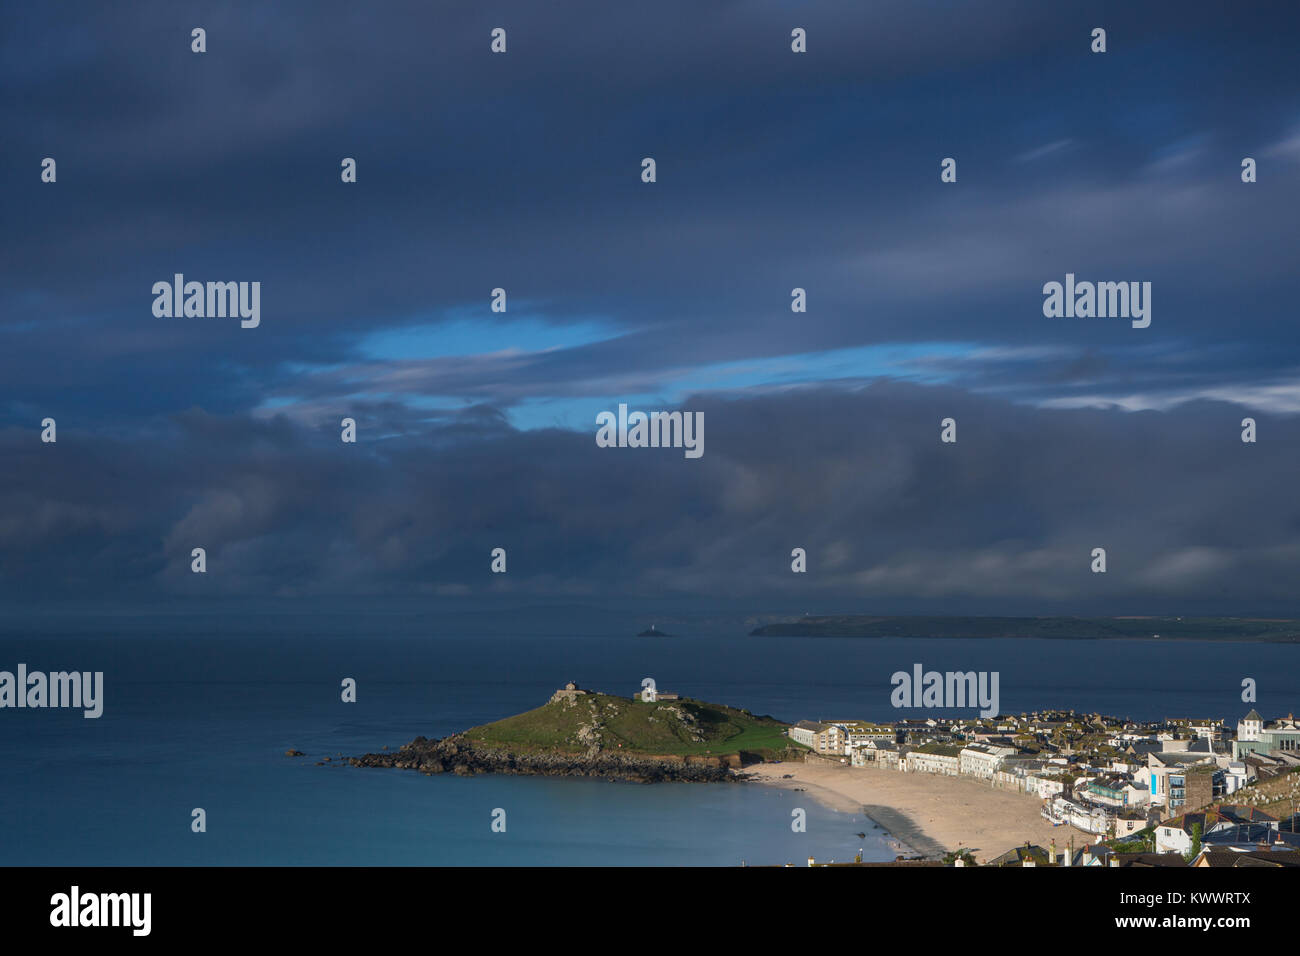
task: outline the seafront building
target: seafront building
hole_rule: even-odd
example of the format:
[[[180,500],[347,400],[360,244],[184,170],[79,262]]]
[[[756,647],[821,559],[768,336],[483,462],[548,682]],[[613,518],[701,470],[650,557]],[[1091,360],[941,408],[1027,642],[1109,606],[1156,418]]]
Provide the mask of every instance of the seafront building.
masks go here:
[[[1014,747],[989,745],[976,743],[962,748],[959,754],[959,773],[990,780],[1003,760],[1016,752]]]
[[[930,743],[922,746],[908,752],[903,759],[903,771],[913,773],[931,773],[956,776],[960,773],[960,749],[952,746],[938,743]]]
[[[829,760],[862,769],[968,777],[995,788],[1032,795],[1042,800],[1043,818],[1096,837],[1121,838],[1157,826],[1157,854],[1192,852],[1192,825],[1200,824],[1202,843],[1218,852],[1228,848],[1257,850],[1261,845],[1300,845],[1296,833],[1266,834],[1270,821],[1251,816],[1247,810],[1207,818],[1200,812],[1258,780],[1300,766],[1300,725],[1291,714],[1269,722],[1253,709],[1237,723],[1236,733],[1218,718],[1175,719],[1143,723],[1063,710],[956,720],[929,718],[886,723],[861,720],[800,721],[788,729],[789,737],[812,751],[807,759]],[[1090,863],[1079,857],[1079,865],[1113,865],[1096,856]],[[1148,865],[1132,860],[1122,865]]]
[[[817,722],[801,720],[789,728],[788,735],[791,739],[809,748],[816,749],[817,736],[823,729],[823,725]]]

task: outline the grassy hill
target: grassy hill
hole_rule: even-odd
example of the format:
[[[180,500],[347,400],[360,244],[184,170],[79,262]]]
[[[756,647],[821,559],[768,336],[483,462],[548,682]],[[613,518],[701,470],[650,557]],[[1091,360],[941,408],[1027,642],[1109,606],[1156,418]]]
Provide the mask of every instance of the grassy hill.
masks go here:
[[[787,725],[768,716],[757,717],[739,709],[688,699],[650,703],[636,699],[591,693],[577,697],[573,702],[554,701],[527,712],[465,731],[463,736],[475,744],[518,752],[537,751],[584,753],[595,750],[631,754],[677,755],[721,755],[747,753],[758,759],[778,759],[781,753],[801,748],[784,736]]]

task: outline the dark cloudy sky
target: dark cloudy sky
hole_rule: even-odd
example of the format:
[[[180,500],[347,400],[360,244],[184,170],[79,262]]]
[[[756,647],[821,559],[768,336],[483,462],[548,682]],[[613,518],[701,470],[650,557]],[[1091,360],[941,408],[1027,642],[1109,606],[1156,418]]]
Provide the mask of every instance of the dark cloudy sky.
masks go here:
[[[10,605],[87,600],[318,598],[723,601],[832,610],[1300,613],[1300,397],[1298,205],[1300,198],[1300,14],[1294,4],[735,0],[425,3],[52,3],[6,6],[0,36],[4,254],[0,261],[0,593]],[[594,415],[619,404],[705,412],[705,454],[596,447]],[[1041,286],[1065,276],[1152,282],[1152,323],[1043,317]],[[262,322],[153,316],[151,286],[180,272],[189,279],[262,282]],[[189,573],[190,548],[207,548],[208,574]],[[958,419],[958,444],[939,443],[939,420]],[[490,549],[508,550],[508,574],[489,574]],[[791,548],[808,549],[809,573],[790,573]],[[1107,575],[1089,573],[1092,548],[1108,549]],[[342,417],[359,422],[358,444],[339,442]],[[489,31],[507,29],[508,54],[489,52]],[[341,158],[357,158],[358,183],[340,183]],[[957,158],[958,183],[940,183],[939,161]],[[1259,442],[1239,441],[1244,416],[1259,420]],[[794,286],[808,289],[808,313],[789,311]],[[1095,26],[1108,29],[1108,53],[1089,52]],[[58,420],[58,444],[39,441],[45,416]],[[794,26],[808,32],[808,54],[789,51]],[[1258,160],[1258,183],[1240,182],[1244,156]],[[639,181],[644,156],[658,161],[658,183]],[[194,26],[207,29],[207,53],[189,51]],[[496,286],[508,290],[508,313],[488,309]],[[57,160],[58,183],[39,181],[45,156]]]

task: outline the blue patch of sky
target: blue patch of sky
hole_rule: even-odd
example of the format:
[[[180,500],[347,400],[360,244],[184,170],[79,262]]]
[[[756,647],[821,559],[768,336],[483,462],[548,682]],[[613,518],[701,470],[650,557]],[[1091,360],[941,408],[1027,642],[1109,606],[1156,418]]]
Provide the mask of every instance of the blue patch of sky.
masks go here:
[[[403,360],[487,354],[507,350],[538,352],[578,347],[619,337],[627,331],[611,321],[595,318],[559,323],[527,308],[525,303],[510,306],[516,313],[489,313],[486,302],[480,307],[448,310],[443,321],[417,323],[381,330],[365,336],[358,345],[363,358],[374,360]]]
[[[563,396],[531,398],[510,408],[507,413],[511,425],[522,430],[555,427],[577,430],[593,429],[596,415],[602,411],[615,411],[621,401],[633,409],[650,410],[677,405],[692,393],[742,391],[839,381],[858,382],[882,377],[926,384],[941,384],[951,381],[955,372],[948,368],[930,368],[920,359],[957,358],[969,355],[979,347],[970,343],[912,343],[864,346],[820,352],[747,359],[704,365],[666,375],[658,392],[605,397]]]
[[[602,396],[578,394],[539,395],[516,403],[505,410],[509,424],[518,429],[562,428],[583,431],[594,426],[595,416],[624,402],[631,408],[653,409],[675,406],[692,393],[746,391],[839,381],[858,382],[879,378],[901,379],[922,384],[946,384],[956,379],[956,369],[948,364],[925,361],[968,357],[981,347],[968,342],[930,342],[874,345],[726,361],[663,371],[656,391]],[[442,322],[411,324],[366,335],[357,348],[365,361],[417,361],[424,359],[488,354],[509,349],[524,354],[577,348],[623,335],[627,331],[607,319],[589,319],[561,325],[535,312],[485,324],[481,309],[449,311]],[[392,400],[420,410],[443,411],[464,406],[463,396],[365,393],[353,396],[372,401]],[[301,373],[342,368],[347,365],[312,366],[295,363],[286,370]],[[262,403],[265,410],[293,405],[295,398],[275,398]]]

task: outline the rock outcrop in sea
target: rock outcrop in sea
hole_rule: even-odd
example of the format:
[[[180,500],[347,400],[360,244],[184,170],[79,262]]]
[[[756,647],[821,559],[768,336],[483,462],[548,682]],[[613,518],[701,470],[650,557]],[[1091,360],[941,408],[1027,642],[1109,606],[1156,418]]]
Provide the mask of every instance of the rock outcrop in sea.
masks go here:
[[[606,751],[577,754],[554,752],[518,752],[475,744],[461,734],[433,740],[421,736],[395,751],[368,754],[348,759],[351,765],[357,767],[377,767],[416,770],[428,774],[450,773],[465,775],[488,773],[557,776],[576,776],[642,782],[724,782],[744,779],[744,775],[735,773],[741,766],[740,756],[626,754]]]

